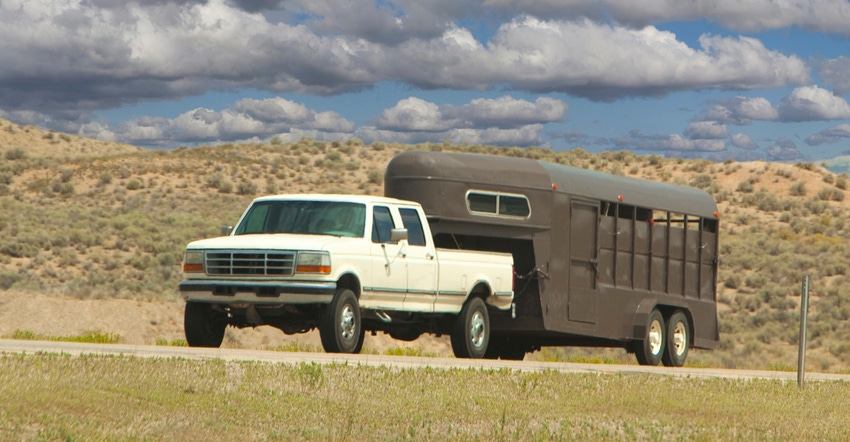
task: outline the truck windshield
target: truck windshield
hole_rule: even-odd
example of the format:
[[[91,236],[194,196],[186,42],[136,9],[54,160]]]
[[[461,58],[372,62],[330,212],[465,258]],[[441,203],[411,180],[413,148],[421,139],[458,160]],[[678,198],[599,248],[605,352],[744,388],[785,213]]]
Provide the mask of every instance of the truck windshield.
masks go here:
[[[253,204],[235,231],[235,235],[270,233],[283,233],[328,235],[350,237],[363,237],[365,230],[365,218],[366,208],[363,204],[343,202],[313,201],[264,201]]]

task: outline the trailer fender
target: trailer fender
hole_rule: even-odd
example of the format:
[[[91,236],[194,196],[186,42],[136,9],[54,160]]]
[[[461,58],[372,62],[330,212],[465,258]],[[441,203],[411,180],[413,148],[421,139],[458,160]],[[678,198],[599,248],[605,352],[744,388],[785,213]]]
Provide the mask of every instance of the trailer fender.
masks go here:
[[[674,302],[666,301],[661,305],[657,299],[649,298],[644,298],[639,304],[635,312],[633,319],[632,335],[631,338],[638,340],[643,339],[646,335],[646,327],[648,322],[648,318],[652,311],[656,309],[661,313],[666,322],[676,310],[682,311],[686,316],[690,324],[689,336],[693,336],[693,319],[691,311],[687,304],[679,302]]]
[[[657,303],[657,299],[648,298],[644,298],[639,304],[635,312],[633,319],[632,335],[631,338],[637,340],[643,340],[647,332],[646,328],[648,323],[649,316],[656,307]]]

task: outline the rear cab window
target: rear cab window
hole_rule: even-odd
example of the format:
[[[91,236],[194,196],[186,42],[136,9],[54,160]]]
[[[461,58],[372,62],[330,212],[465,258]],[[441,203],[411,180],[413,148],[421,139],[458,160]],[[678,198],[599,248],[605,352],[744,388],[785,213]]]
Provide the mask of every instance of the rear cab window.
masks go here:
[[[410,208],[401,208],[399,210],[404,228],[408,230],[408,244],[415,246],[426,246],[426,239],[421,219],[417,210]]]

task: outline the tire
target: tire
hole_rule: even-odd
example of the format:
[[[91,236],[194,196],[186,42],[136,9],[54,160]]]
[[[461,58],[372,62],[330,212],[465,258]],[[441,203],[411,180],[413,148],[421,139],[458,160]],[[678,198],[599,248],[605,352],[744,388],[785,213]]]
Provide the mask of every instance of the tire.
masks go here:
[[[662,360],[664,366],[680,367],[684,365],[688,354],[690,341],[690,327],[688,318],[682,311],[678,310],[668,319],[665,350]]]
[[[658,365],[665,350],[666,334],[664,318],[656,308],[650,314],[646,326],[646,336],[640,341],[636,341],[635,352],[636,358],[641,365],[645,365],[654,366]]]
[[[461,358],[483,358],[487,353],[490,335],[490,330],[489,317],[486,306],[480,298],[471,298],[463,307],[456,321],[451,334],[452,349],[456,357]]]
[[[320,319],[319,328],[322,345],[325,351],[329,353],[359,353],[362,347],[366,330],[362,326],[359,304],[356,295],[349,289],[340,289],[336,293],[331,303],[327,306]]]
[[[184,330],[187,342],[190,347],[220,347],[222,342],[227,324],[227,317],[225,313],[213,309],[213,304],[194,302],[190,301],[186,303],[184,314]]]

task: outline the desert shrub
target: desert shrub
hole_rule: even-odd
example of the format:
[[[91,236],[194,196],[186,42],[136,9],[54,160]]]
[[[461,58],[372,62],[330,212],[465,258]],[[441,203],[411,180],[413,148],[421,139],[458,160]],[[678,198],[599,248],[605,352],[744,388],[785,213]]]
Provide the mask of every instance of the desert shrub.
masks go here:
[[[39,248],[34,244],[27,242],[13,240],[13,242],[2,244],[0,244],[0,254],[6,255],[14,258],[35,257],[39,252]]]
[[[755,180],[751,178],[742,181],[738,183],[736,190],[742,193],[752,193],[754,190],[754,186]]]
[[[74,170],[72,169],[60,169],[60,180],[63,184],[64,183],[70,182],[74,175]]]
[[[790,190],[790,194],[793,196],[804,196],[806,193],[805,183],[804,181],[800,181],[791,186]]]
[[[745,279],[745,284],[749,287],[757,289],[763,287],[766,281],[766,277],[759,272],[751,272]]]
[[[844,193],[840,190],[835,188],[824,188],[819,191],[817,196],[819,200],[826,201],[843,201],[844,197]]]
[[[22,160],[26,158],[26,153],[23,148],[18,147],[8,150],[5,154],[5,158],[10,161]]]
[[[16,283],[22,279],[22,276],[17,272],[9,270],[0,270],[0,288],[6,290],[12,287]]]
[[[238,185],[237,192],[240,195],[255,195],[259,190],[257,185],[252,181],[244,180]]]
[[[113,177],[111,173],[107,171],[104,172],[99,175],[99,183],[102,185],[107,185],[111,183],[113,179]]]
[[[126,188],[128,190],[138,190],[142,188],[142,184],[139,180],[135,179],[132,179],[127,183]]]
[[[729,274],[724,278],[723,283],[724,287],[733,289],[737,289],[740,285],[740,277],[736,274]]]
[[[694,176],[689,183],[691,186],[700,188],[705,189],[711,186],[713,179],[711,175],[707,174],[699,174]]]
[[[229,180],[225,180],[220,183],[219,184],[217,188],[219,193],[225,193],[223,194],[231,193],[233,190],[233,185]]]
[[[383,182],[383,172],[376,168],[373,167],[368,170],[367,174],[367,178],[370,183],[378,185]]]

